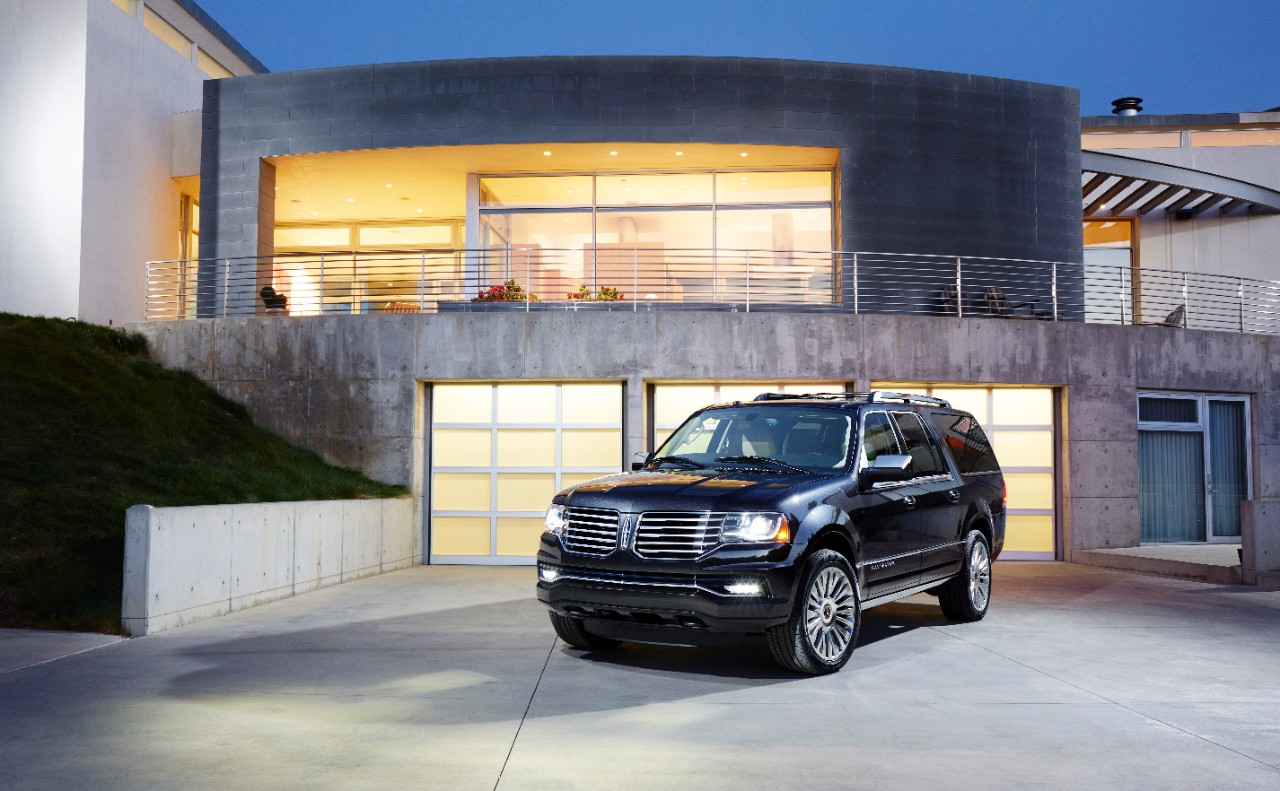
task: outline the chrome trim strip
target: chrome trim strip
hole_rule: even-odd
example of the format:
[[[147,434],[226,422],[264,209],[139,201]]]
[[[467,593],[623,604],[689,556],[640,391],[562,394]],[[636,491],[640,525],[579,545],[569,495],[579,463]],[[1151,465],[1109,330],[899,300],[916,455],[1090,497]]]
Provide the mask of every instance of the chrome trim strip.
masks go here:
[[[884,604],[890,603],[925,591],[941,583],[936,580],[931,582],[925,583],[900,591],[884,595],[869,599],[862,603],[862,607],[864,610]]]

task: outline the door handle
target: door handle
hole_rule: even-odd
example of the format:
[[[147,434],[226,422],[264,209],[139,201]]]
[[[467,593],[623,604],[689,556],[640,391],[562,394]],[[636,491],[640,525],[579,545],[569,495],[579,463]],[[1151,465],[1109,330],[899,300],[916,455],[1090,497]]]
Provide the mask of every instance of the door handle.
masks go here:
[[[948,499],[953,503],[958,502],[961,498],[961,493],[957,490],[948,490],[947,495]]]
[[[904,506],[908,509],[915,508],[917,501],[916,497],[909,495],[903,497],[903,502]]]

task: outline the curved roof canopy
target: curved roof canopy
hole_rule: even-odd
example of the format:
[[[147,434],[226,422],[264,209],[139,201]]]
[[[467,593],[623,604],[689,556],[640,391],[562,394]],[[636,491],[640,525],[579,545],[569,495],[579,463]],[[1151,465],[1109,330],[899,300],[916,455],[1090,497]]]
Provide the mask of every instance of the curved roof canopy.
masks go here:
[[[1242,209],[1251,213],[1280,213],[1280,192],[1244,181],[1188,168],[1095,151],[1083,151],[1082,156],[1083,181],[1082,198],[1085,216],[1145,215],[1161,207],[1169,213],[1188,209],[1194,217],[1215,208],[1223,214]]]

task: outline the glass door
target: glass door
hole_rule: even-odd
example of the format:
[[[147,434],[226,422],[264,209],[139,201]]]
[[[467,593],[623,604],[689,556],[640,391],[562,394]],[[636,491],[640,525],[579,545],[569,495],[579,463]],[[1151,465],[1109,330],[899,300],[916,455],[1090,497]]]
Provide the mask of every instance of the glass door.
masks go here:
[[[1248,397],[1171,393],[1140,393],[1138,401],[1141,542],[1145,543],[1238,542],[1240,534],[1240,501],[1249,497],[1248,416]]]

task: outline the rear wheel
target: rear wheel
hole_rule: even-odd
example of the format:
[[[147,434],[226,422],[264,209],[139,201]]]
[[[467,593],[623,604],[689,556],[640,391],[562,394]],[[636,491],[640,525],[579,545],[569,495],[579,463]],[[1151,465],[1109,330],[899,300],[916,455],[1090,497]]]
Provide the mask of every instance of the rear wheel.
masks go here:
[[[768,630],[766,636],[773,658],[785,668],[805,674],[825,674],[835,672],[846,664],[856,645],[861,622],[861,602],[853,568],[845,556],[833,550],[819,550],[806,560],[790,618],[786,623]]]
[[[939,588],[939,603],[945,616],[952,620],[965,622],[980,621],[987,612],[991,595],[991,560],[989,546],[986,538],[981,532],[974,530],[969,533],[966,541],[965,554],[960,573]]]
[[[564,616],[554,612],[549,612],[551,622],[556,633],[565,643],[574,648],[586,650],[609,648],[618,646],[620,641],[597,635],[589,631],[582,619]]]

